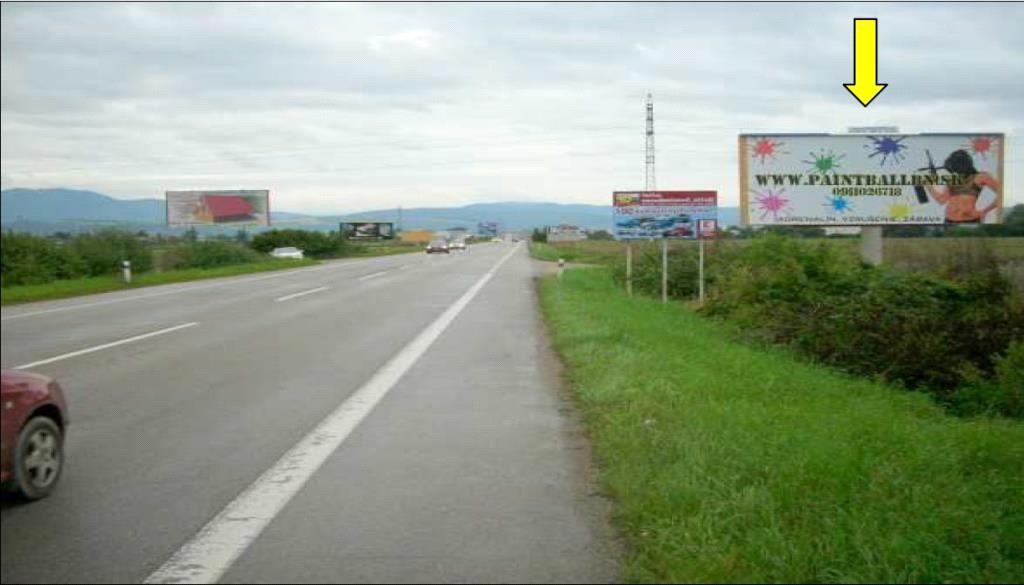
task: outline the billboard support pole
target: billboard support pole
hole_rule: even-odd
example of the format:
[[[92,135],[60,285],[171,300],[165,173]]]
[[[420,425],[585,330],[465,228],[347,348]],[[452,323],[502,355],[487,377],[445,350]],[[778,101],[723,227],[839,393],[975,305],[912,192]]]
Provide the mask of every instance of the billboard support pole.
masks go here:
[[[705,299],[705,286],[704,269],[705,247],[705,241],[702,237],[699,241],[699,258],[698,267],[699,289],[699,303],[702,307]]]
[[[873,266],[878,266],[882,264],[883,260],[883,239],[882,226],[862,226],[860,251],[863,261]]]
[[[626,248],[626,292],[629,297],[633,297],[632,282],[632,246],[631,242],[627,241]]]
[[[667,304],[668,300],[668,239],[663,237],[662,240],[662,301]]]

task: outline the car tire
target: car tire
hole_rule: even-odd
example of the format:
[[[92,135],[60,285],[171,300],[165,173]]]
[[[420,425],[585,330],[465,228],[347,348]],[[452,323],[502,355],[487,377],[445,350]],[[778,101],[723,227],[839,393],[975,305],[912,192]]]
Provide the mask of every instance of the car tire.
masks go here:
[[[50,418],[43,416],[36,416],[28,421],[20,432],[13,459],[14,486],[26,499],[35,500],[47,497],[52,493],[60,478],[63,468],[64,457],[63,446],[63,435],[59,426]]]

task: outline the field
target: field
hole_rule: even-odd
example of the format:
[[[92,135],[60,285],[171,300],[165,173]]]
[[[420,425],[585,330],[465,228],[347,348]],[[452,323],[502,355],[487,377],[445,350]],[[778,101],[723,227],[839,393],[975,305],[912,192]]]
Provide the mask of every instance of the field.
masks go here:
[[[50,300],[92,294],[197,280],[292,268],[317,264],[316,260],[271,260],[260,262],[225,266],[206,269],[187,269],[162,272],[153,272],[136,275],[131,284],[127,284],[119,277],[111,276],[58,280],[43,284],[10,286],[0,289],[2,304],[7,305],[44,300]]]
[[[630,550],[623,576],[629,582],[1022,582],[1024,572],[1024,424],[999,418],[956,419],[937,407],[926,397],[810,364],[781,349],[751,347],[735,342],[727,326],[699,316],[680,305],[624,296],[605,268],[568,270],[562,278],[542,281],[540,289],[543,310],[594,442],[603,485],[617,504],[617,522]]]

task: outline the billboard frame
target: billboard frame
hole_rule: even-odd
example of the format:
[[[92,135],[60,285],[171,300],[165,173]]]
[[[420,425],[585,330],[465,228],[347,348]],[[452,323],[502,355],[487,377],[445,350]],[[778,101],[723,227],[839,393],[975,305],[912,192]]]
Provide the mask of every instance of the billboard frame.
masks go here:
[[[748,191],[749,165],[748,156],[748,138],[801,137],[855,137],[875,136],[871,134],[829,133],[795,133],[740,133],[738,137],[740,220],[744,227],[767,227],[783,225],[789,227],[881,227],[894,225],[901,226],[933,226],[958,225],[945,222],[939,223],[921,223],[917,222],[856,224],[852,223],[786,223],[750,224],[750,196]],[[1004,220],[1006,159],[1006,132],[973,131],[971,132],[947,132],[913,133],[902,132],[878,134],[878,136],[929,137],[961,137],[969,135],[998,137],[998,148],[999,165],[998,180],[1001,188],[996,194],[995,221],[987,224],[1002,224]],[[987,225],[985,222],[959,224],[962,225]]]
[[[271,211],[271,189],[208,189],[204,190],[164,190],[165,214],[165,225],[172,228],[178,228],[191,229],[200,227],[253,226],[261,226],[268,227],[272,226]],[[246,199],[257,196],[262,197],[265,213],[259,214],[265,216],[265,221],[258,219],[240,221],[210,222],[199,221],[177,222],[172,223],[171,219],[170,204],[172,194],[197,194],[200,199],[207,196],[234,196]]]
[[[343,221],[339,223],[339,234],[342,239],[346,241],[375,241],[392,240],[396,238],[395,222],[391,221]],[[376,226],[376,235],[372,236],[354,236],[357,230],[355,226],[372,224]],[[390,235],[382,237],[380,227],[383,225],[391,226],[389,230]],[[352,225],[351,235],[347,235],[345,225]]]

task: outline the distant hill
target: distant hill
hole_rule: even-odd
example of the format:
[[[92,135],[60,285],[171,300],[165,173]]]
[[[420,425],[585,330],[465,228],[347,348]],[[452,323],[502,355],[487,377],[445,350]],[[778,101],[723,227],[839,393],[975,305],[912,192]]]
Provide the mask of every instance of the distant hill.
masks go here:
[[[18,221],[53,222],[98,221],[105,222],[118,221],[140,223],[163,223],[165,218],[165,206],[163,200],[151,199],[119,200],[93,191],[66,189],[10,189],[0,192],[0,222],[7,224]]]
[[[176,232],[165,226],[165,205],[162,199],[117,199],[92,191],[68,189],[19,189],[0,191],[0,222],[6,228],[42,233],[61,231],[77,232],[112,225],[134,230],[141,229],[153,232]],[[565,223],[592,229],[611,229],[611,206],[523,202],[484,203],[448,208],[407,208],[402,211],[402,227],[406,229],[427,229],[440,230],[457,227],[474,230],[479,222],[498,222],[503,230],[526,230],[541,226]],[[319,216],[290,212],[272,211],[271,221],[277,226],[327,230],[337,229],[338,221],[398,221],[397,209],[386,209],[339,215]],[[720,208],[720,221],[724,226],[738,223],[738,208]],[[208,229],[219,232],[237,229],[230,225]]]

